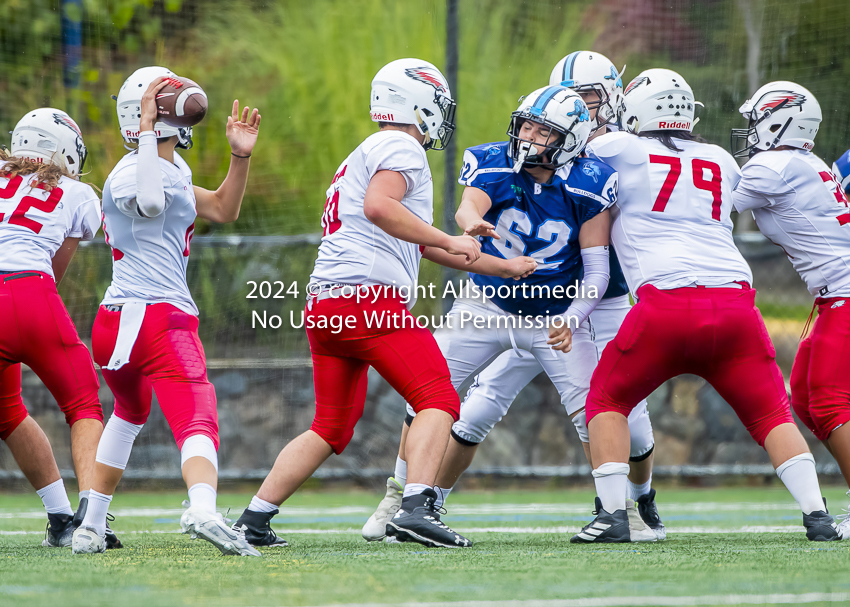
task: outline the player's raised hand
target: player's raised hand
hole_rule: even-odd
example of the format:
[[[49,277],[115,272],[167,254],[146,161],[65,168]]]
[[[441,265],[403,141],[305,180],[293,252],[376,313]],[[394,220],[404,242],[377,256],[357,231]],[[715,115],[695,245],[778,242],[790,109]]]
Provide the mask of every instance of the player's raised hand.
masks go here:
[[[475,237],[479,236],[490,237],[497,239],[501,238],[495,231],[495,226],[488,222],[482,219],[473,221],[464,231],[464,234]]]
[[[240,156],[249,156],[252,152],[257,140],[261,117],[256,107],[251,112],[248,106],[244,107],[240,116],[238,99],[233,102],[232,114],[228,117],[226,129],[226,135],[230,145],[233,154]]]
[[[505,269],[502,278],[512,278],[516,280],[527,277],[535,271],[537,267],[537,262],[533,258],[525,256],[520,256],[505,261]]]
[[[466,235],[459,236],[451,236],[449,240],[449,245],[444,249],[449,253],[455,255],[461,255],[465,256],[467,264],[472,264],[481,256],[481,244],[476,238]]]
[[[551,325],[549,329],[549,339],[547,340],[547,344],[551,345],[554,350],[558,350],[566,353],[571,350],[572,340],[572,332],[566,321],[564,324],[558,327]]]
[[[159,77],[151,82],[143,95],[141,100],[140,125],[140,131],[153,131],[158,115],[158,107],[156,101],[156,96],[159,91],[167,85],[166,77]]]

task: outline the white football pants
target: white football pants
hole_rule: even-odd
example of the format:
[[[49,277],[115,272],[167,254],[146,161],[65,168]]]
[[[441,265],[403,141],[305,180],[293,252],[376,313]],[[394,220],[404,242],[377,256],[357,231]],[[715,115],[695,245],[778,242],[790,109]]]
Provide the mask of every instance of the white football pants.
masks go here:
[[[589,320],[573,336],[573,351],[556,358],[552,357],[553,351],[545,343],[549,332],[545,329],[539,329],[546,337],[541,336],[543,347],[548,353],[538,348],[537,354],[507,349],[498,354],[493,362],[483,370],[478,370],[461,406],[460,418],[452,427],[455,435],[472,443],[481,443],[507,412],[519,392],[542,371],[546,370],[558,390],[567,413],[571,416],[584,407],[592,374],[604,348],[616,335],[630,307],[629,298],[625,296],[601,301],[591,314]],[[654,447],[654,439],[645,399],[633,409],[628,419],[631,438],[630,458],[641,459]],[[448,361],[453,383],[455,379],[455,367],[472,367],[469,350],[455,345],[455,352],[448,352],[443,346],[458,342],[441,341],[440,331],[436,331],[435,336]],[[477,338],[495,340],[496,336],[484,329],[477,329],[484,334]],[[594,345],[592,351],[586,347],[586,332]],[[578,428],[579,436],[586,442],[586,428]],[[545,365],[537,359],[541,354]],[[551,361],[562,361],[557,366]],[[560,385],[553,377],[559,377]],[[465,358],[468,365],[462,366]],[[413,413],[409,406],[408,413]]]

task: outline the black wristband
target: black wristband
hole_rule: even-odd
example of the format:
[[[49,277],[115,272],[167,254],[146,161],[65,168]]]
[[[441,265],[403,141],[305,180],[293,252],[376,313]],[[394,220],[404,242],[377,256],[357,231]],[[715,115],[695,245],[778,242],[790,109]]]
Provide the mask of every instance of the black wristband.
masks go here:
[[[231,152],[231,155],[238,158],[250,158],[251,156],[251,154],[249,154],[245,156],[241,156]]]

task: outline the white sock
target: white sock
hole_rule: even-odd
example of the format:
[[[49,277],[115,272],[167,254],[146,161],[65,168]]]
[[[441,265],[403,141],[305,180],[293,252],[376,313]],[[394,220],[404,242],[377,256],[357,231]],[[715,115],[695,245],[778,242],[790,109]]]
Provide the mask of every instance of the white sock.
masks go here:
[[[811,453],[805,453],[792,457],[775,469],[777,474],[799,505],[804,515],[816,511],[826,511],[823,501],[815,468],[815,461]]]
[[[79,498],[80,502],[83,499],[87,499],[89,496],[90,491],[89,490],[79,491]]]
[[[402,457],[397,456],[394,473],[394,477],[401,487],[404,487],[406,483],[407,473],[407,462],[401,458]]]
[[[216,490],[210,485],[206,483],[196,483],[188,489],[188,494],[191,507],[196,507],[206,512],[216,513]]]
[[[646,483],[640,484],[636,484],[631,481],[627,479],[628,488],[629,494],[629,498],[635,500],[644,495],[648,494],[651,488],[651,475],[650,478]]]
[[[270,502],[264,500],[255,495],[252,499],[249,505],[248,510],[255,511],[253,512],[269,513],[273,512],[278,509],[278,506]]]
[[[110,467],[125,470],[135,439],[144,425],[135,425],[112,414],[106,425],[97,448],[96,461]]]
[[[89,494],[89,501],[85,517],[82,526],[94,528],[97,533],[101,536],[105,535],[107,513],[110,504],[114,496],[102,494],[92,489]]]
[[[612,513],[618,510],[624,510],[627,490],[627,475],[629,471],[628,463],[609,462],[601,465],[592,471],[595,482],[597,493],[602,503],[603,508],[607,513]]]
[[[437,499],[435,500],[434,507],[437,508],[443,506],[453,488],[454,487],[444,488],[443,488],[434,485],[434,489],[437,494]]]
[[[403,499],[414,495],[418,495],[422,493],[426,490],[433,490],[433,488],[427,484],[417,483],[407,483],[404,488]]]
[[[49,514],[66,514],[73,515],[73,510],[71,509],[70,502],[65,489],[62,478],[36,491],[42,501],[46,511]]]

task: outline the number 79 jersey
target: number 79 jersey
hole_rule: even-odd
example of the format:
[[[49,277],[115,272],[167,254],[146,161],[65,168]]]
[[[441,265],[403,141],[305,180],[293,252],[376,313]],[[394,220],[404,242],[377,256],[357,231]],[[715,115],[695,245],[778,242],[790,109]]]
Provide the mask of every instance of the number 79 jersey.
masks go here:
[[[100,226],[100,206],[98,197],[91,187],[68,177],[62,177],[57,186],[49,192],[36,184],[36,174],[4,178],[0,165],[0,272],[21,271],[39,271],[53,276],[52,259],[66,238],[78,238],[85,241],[92,240]]]
[[[669,149],[658,140],[621,132],[602,135],[588,145],[588,154],[609,164],[619,172],[620,187],[617,205],[611,209],[612,226],[611,237],[632,294],[647,282],[660,289],[674,289],[695,283],[715,285],[738,281],[752,282],[751,270],[733,242],[731,216],[733,203],[732,193],[741,178],[740,170],[731,155],[718,146],[687,140],[673,139],[680,152]]]

